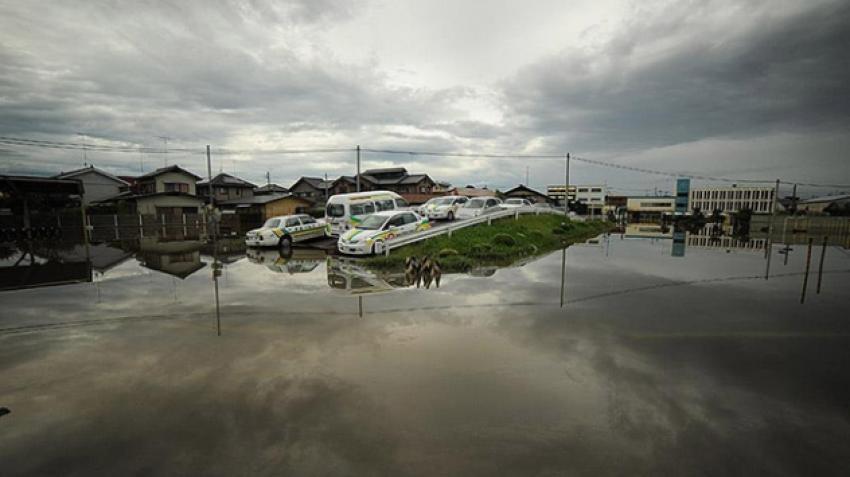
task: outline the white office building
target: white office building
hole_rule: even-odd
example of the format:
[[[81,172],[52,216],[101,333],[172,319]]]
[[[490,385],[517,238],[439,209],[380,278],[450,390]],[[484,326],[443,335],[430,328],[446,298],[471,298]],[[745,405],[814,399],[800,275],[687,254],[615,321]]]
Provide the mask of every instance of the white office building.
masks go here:
[[[607,194],[607,187],[604,185],[569,185],[568,192],[570,202],[586,205],[588,213],[600,214],[603,210]],[[565,185],[549,185],[547,188],[547,196],[554,202],[558,204],[563,204]]]
[[[696,209],[700,209],[704,214],[708,215],[719,209],[723,213],[732,213],[745,209],[749,209],[756,213],[770,214],[773,210],[775,200],[773,187],[738,187],[733,185],[728,187],[714,187],[694,188],[690,189],[688,211],[692,212]]]

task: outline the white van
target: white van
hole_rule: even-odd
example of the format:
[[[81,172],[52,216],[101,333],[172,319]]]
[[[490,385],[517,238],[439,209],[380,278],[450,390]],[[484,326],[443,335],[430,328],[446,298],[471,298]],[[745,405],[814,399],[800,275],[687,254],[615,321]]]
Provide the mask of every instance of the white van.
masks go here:
[[[399,194],[389,191],[369,191],[334,195],[328,199],[325,212],[325,221],[330,227],[330,235],[339,236],[361,221],[366,216],[375,212],[409,208],[408,204]]]

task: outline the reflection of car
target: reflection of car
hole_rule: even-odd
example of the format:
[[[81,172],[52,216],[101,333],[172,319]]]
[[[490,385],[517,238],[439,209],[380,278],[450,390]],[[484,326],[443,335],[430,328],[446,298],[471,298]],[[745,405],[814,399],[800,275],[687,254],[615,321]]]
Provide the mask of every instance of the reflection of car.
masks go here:
[[[277,273],[281,273],[285,272],[290,274],[299,273],[306,273],[312,271],[325,259],[326,255],[323,250],[309,249],[263,249],[251,248],[246,251],[246,256],[250,262],[261,265],[265,265],[268,269]]]
[[[305,214],[274,217],[267,220],[262,227],[249,231],[246,235],[245,243],[249,246],[271,246],[286,245],[318,237],[325,237],[327,233],[325,223]]]
[[[357,259],[334,257],[327,257],[327,280],[330,287],[346,294],[357,295],[371,294],[389,291],[394,289],[408,286],[403,273],[387,274],[378,275],[357,263]]]
[[[532,207],[532,204],[529,200],[525,199],[517,198],[510,198],[505,200],[501,207],[508,208]]]
[[[363,255],[375,253],[379,254],[384,252],[386,243],[408,234],[427,229],[430,225],[427,218],[423,218],[411,211],[392,210],[379,212],[367,216],[354,228],[340,236],[337,247],[340,252],[347,254]]]
[[[471,199],[462,207],[458,210],[457,217],[460,218],[472,218],[499,210],[501,210],[501,200],[494,197],[488,197],[476,197]]]
[[[458,209],[469,200],[465,197],[461,196],[445,196],[431,199],[417,209],[419,214],[431,220],[440,219],[445,219],[451,221],[456,217]]]

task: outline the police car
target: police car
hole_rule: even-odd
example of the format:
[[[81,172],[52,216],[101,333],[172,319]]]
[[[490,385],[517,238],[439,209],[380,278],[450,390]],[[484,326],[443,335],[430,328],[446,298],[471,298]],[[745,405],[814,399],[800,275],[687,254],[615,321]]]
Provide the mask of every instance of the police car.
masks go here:
[[[338,241],[338,249],[341,253],[357,255],[379,254],[383,252],[386,244],[403,236],[430,228],[430,224],[428,220],[411,211],[399,210],[375,212],[365,217],[352,229],[342,234]]]
[[[247,246],[284,246],[310,239],[327,236],[327,225],[322,221],[317,220],[305,214],[292,215],[273,217],[267,220],[262,227],[247,232],[245,242]]]

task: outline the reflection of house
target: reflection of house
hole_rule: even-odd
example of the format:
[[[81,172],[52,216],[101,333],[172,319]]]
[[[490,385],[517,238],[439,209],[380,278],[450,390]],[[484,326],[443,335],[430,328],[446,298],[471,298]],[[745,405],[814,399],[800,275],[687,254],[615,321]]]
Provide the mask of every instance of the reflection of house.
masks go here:
[[[133,253],[124,249],[106,244],[90,244],[87,251],[85,245],[77,244],[68,249],[57,250],[56,253],[63,263],[68,262],[84,261],[88,259],[91,264],[92,270],[102,274],[131,258]]]
[[[517,198],[526,199],[533,203],[546,203],[550,200],[547,195],[524,185],[519,185],[501,194],[506,198]]]
[[[729,187],[706,187],[690,189],[688,209],[691,213],[695,209],[699,209],[705,214],[710,214],[717,209],[723,213],[730,213],[739,211],[746,208],[756,213],[771,213],[774,209],[775,200],[773,187],[738,187],[734,185]]]
[[[70,257],[66,259],[60,259],[52,250],[49,257],[42,256],[39,252],[31,250],[15,250],[11,256],[0,259],[0,290],[9,290],[59,285],[92,281],[90,262],[83,257]]]
[[[277,273],[281,273],[285,272],[290,274],[310,272],[326,261],[326,254],[323,250],[311,249],[293,249],[288,257],[281,254],[281,250],[275,249],[261,249],[251,248],[246,251],[246,255],[249,261],[256,264],[264,265],[270,270]]]
[[[803,212],[807,214],[850,215],[850,195],[846,194],[842,195],[837,195],[820,197],[799,201],[797,208],[798,212]]]
[[[626,207],[630,222],[660,222],[664,217],[672,215],[675,209],[675,197],[644,196],[646,197],[628,197]]]
[[[84,191],[83,202],[87,205],[92,202],[100,200],[117,195],[124,188],[129,187],[129,183],[107,172],[92,166],[91,166],[67,172],[63,172],[55,176],[56,179],[69,179],[78,180],[83,183]]]
[[[28,234],[31,228],[40,227],[59,227],[56,214],[63,210],[68,210],[69,206],[79,207],[81,198],[84,190],[81,181],[66,179],[52,179],[40,177],[5,175],[0,175],[0,241],[7,237],[16,236],[22,238]],[[75,232],[79,235],[79,221]],[[79,215],[78,211],[70,210]]]
[[[254,194],[255,185],[240,178],[224,173],[220,173],[208,181],[202,181],[197,183],[197,195],[207,201],[210,195],[210,188],[212,188],[214,200],[217,202],[229,200],[250,199]]]
[[[200,259],[200,253],[203,243],[199,241],[177,241],[163,242],[153,238],[140,238],[140,250],[136,257],[142,266],[184,279],[206,265]]]

